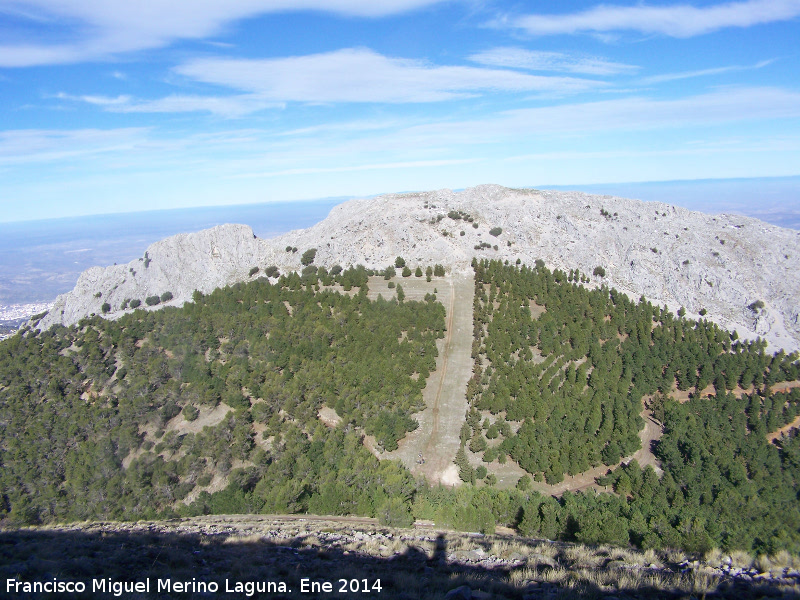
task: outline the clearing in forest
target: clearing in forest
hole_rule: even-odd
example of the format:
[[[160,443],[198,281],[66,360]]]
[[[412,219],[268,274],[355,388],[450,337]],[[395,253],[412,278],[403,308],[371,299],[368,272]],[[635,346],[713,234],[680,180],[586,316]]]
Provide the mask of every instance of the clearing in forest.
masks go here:
[[[424,410],[414,415],[420,426],[399,442],[399,448],[394,452],[381,454],[381,458],[398,458],[417,476],[425,476],[430,483],[442,483],[446,485],[455,485],[460,483],[453,460],[460,444],[459,433],[467,409],[466,386],[471,375],[473,362],[471,358],[474,284],[472,277],[465,275],[457,275],[444,278],[434,278],[430,283],[421,278],[394,278],[395,282],[402,285],[407,300],[421,300],[425,294],[437,289],[437,299],[445,306],[447,328],[444,339],[437,341],[438,354],[435,371],[429,376],[423,395],[426,405]],[[370,281],[370,296],[380,293],[387,299],[395,290],[386,289],[386,282],[376,278]]]

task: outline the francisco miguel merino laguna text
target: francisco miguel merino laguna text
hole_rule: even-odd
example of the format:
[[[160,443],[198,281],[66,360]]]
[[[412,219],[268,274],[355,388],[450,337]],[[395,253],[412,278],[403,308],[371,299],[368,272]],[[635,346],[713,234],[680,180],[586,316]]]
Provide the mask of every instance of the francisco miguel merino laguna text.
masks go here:
[[[92,579],[91,582],[60,580],[56,578],[43,581],[21,581],[14,578],[8,578],[5,585],[6,593],[22,594],[43,593],[86,593],[109,594],[120,598],[123,594],[156,592],[173,593],[217,593],[221,591],[228,593],[241,593],[248,597],[258,593],[290,593],[291,591],[284,581],[237,581],[225,579],[222,589],[217,581],[199,581],[194,578],[190,581],[178,581],[170,579],[157,579],[152,582],[149,578],[138,581],[116,581],[110,578]]]

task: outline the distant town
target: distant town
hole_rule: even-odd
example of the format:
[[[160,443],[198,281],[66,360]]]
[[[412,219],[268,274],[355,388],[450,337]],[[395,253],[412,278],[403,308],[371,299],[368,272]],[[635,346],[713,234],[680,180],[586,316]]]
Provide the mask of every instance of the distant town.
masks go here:
[[[0,340],[3,340],[14,335],[18,329],[27,319],[36,314],[50,309],[53,303],[30,303],[26,304],[14,304],[6,305],[0,304]]]

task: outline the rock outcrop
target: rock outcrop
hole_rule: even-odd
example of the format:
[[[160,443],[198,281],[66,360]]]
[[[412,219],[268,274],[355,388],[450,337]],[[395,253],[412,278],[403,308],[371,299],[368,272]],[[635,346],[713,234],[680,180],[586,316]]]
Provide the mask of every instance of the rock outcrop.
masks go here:
[[[174,298],[168,303],[178,305],[190,300],[194,289],[207,292],[217,287],[250,279],[251,268],[276,265],[282,272],[301,269],[300,258],[305,249],[317,248],[315,265],[361,265],[382,270],[401,255],[412,268],[440,263],[453,272],[468,272],[473,256],[531,264],[542,258],[549,268],[576,269],[592,277],[592,285],[608,284],[636,299],[641,296],[675,311],[684,306],[688,316],[698,317],[700,313],[747,338],[766,338],[772,350],[796,351],[800,346],[800,233],[737,215],[708,215],[665,204],[580,193],[509,189],[488,184],[458,192],[443,190],[423,193],[393,194],[371,199],[352,200],[334,208],[326,219],[311,228],[291,232],[270,240],[255,239],[249,227],[231,224],[192,234],[178,235],[150,246],[145,256],[124,266],[88,269],[80,278],[74,290],[59,297],[49,314],[38,325],[44,328],[56,323],[71,324],[92,313],[101,314],[105,301],[111,306],[111,319],[125,313],[120,308],[124,300],[171,292]],[[592,275],[599,266],[606,276]]]

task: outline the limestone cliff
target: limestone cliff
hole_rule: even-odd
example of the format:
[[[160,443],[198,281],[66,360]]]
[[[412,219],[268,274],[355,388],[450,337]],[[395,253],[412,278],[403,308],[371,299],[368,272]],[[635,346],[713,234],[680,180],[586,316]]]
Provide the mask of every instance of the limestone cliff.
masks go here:
[[[689,316],[697,317],[702,308],[710,319],[739,332],[740,336],[767,338],[772,349],[800,350],[800,232],[772,226],[754,219],[732,215],[708,215],[664,204],[580,193],[509,189],[489,184],[459,192],[444,190],[422,193],[398,194],[350,201],[334,208],[325,220],[312,227],[268,240],[255,239],[249,227],[230,224],[198,233],[175,236],[150,246],[145,256],[126,265],[90,269],[81,276],[74,290],[59,297],[39,327],[60,323],[71,324],[91,313],[101,314],[104,301],[111,305],[111,319],[125,313],[119,309],[124,300],[171,292],[174,298],[168,304],[182,305],[196,288],[203,292],[249,278],[250,268],[276,265],[283,272],[300,269],[302,251],[317,247],[315,265],[361,265],[383,269],[401,255],[411,267],[439,263],[456,272],[468,272],[473,256],[532,263],[541,258],[550,268],[573,269],[591,275],[598,266],[605,270],[605,277],[592,276],[592,286],[605,283],[637,299],[642,295],[673,310],[685,307]],[[297,252],[285,251],[287,246],[299,248]],[[764,307],[749,307],[760,300]]]

